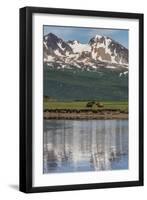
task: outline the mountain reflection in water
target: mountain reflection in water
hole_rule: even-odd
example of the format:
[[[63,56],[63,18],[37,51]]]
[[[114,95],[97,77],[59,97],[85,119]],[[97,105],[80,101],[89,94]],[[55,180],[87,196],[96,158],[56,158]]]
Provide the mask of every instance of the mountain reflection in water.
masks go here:
[[[44,143],[43,148],[43,173],[73,172],[108,170],[124,169],[128,169],[128,120],[44,120],[44,133],[43,137]]]

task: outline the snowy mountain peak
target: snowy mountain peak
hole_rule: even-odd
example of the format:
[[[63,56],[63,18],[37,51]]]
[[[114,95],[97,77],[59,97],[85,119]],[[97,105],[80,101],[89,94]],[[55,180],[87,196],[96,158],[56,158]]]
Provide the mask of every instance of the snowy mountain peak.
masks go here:
[[[101,39],[103,36],[97,34],[95,37],[95,39]]]
[[[44,36],[44,43],[43,41],[44,49],[44,56],[45,60],[48,56],[65,56],[69,54],[73,53],[73,51],[71,47],[63,40],[55,35],[56,34],[50,33]]]
[[[111,38],[106,36],[96,35],[96,36],[90,39],[89,44],[92,44],[97,42],[98,43],[104,43],[105,45],[106,41],[110,43],[112,40]]]
[[[96,36],[90,39],[89,44],[91,46],[91,50],[92,58],[96,60],[99,60],[105,62],[121,64],[127,64],[128,62],[128,49],[124,47],[120,44],[112,39],[112,38],[105,36],[96,35]]]
[[[90,39],[89,43],[83,44],[76,40],[71,40],[67,41],[67,42],[53,34],[54,33],[49,33],[43,37],[44,57],[44,62],[47,63],[54,63],[62,65],[62,67],[69,66],[67,67],[74,66],[80,68],[87,68],[91,67],[93,69],[99,68],[100,67],[109,65],[112,70],[112,65],[114,70],[118,64],[118,66],[128,66],[128,49],[123,46],[109,37],[105,36],[97,35],[94,37]]]
[[[74,40],[74,44],[79,44],[80,42],[76,40]]]

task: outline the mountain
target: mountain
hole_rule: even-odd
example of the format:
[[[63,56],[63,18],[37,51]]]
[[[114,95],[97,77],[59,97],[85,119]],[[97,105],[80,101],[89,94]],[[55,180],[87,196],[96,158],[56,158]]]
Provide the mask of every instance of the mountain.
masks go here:
[[[90,47],[91,45],[91,50],[92,58],[97,60],[106,61],[111,63],[124,64],[128,64],[128,49],[123,46],[117,42],[113,40],[109,37],[102,36],[98,35],[97,35],[89,41]]]
[[[90,71],[93,70],[97,70],[101,67],[111,68],[115,69],[122,68],[128,69],[128,49],[123,46],[109,37],[97,35],[95,37],[91,38],[89,42],[87,44],[83,44],[76,40],[73,40],[65,41],[52,33],[49,33],[43,37],[44,59],[44,63],[51,67],[59,69],[68,68],[66,69],[71,69],[78,68],[84,70]]]
[[[47,59],[49,55],[50,56],[54,56],[53,57],[57,56],[61,57],[59,56],[65,56],[71,53],[73,53],[73,51],[71,47],[65,42],[61,39],[59,38],[55,35],[51,33],[49,33],[49,34],[43,37],[43,41],[44,53],[44,58]]]
[[[83,44],[79,41],[75,40],[64,41],[64,40],[51,33],[49,33],[43,37],[43,48],[44,70],[44,95],[50,97],[54,99],[63,100],[91,100],[95,99],[100,100],[128,100],[128,49],[123,46],[116,41],[109,37],[97,35],[89,40],[88,44]]]

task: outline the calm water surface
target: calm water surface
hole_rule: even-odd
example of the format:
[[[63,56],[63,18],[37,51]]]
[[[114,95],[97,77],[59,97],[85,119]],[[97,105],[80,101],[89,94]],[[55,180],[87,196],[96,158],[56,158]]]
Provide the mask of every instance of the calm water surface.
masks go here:
[[[43,167],[44,173],[72,172],[89,171],[109,170],[128,169],[128,120],[44,120],[44,130],[43,163]]]

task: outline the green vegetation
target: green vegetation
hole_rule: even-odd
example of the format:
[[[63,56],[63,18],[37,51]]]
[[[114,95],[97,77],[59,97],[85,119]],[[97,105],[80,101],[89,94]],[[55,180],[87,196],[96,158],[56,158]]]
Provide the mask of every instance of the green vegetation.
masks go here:
[[[102,68],[97,72],[88,72],[80,69],[72,70],[65,69],[61,70],[51,69],[44,67],[44,110],[76,110],[78,111],[83,110],[111,110],[128,112],[128,76],[120,77],[120,70],[114,70]]]
[[[76,69],[77,70],[71,70],[65,69],[61,70],[51,69],[44,67],[44,96],[48,96],[59,101],[73,101],[78,100],[83,101],[81,100],[88,101],[92,100],[107,101],[127,101],[128,99],[128,76],[123,76],[121,77],[119,76],[121,71],[119,69],[114,71],[114,70],[102,68],[97,72],[89,72]],[[84,103],[78,102],[80,103],[75,103],[77,107],[85,104],[85,101]],[[57,106],[62,107],[63,104],[63,108],[64,107],[64,103],[61,104],[61,105],[57,104]],[[71,107],[75,105],[75,104],[74,102],[72,105],[68,104],[69,107]],[[109,104],[110,108],[112,105]]]
[[[64,109],[82,110],[86,109],[91,110],[105,110],[110,109],[115,110],[128,111],[128,102],[126,101],[102,101],[98,103],[101,105],[103,106],[98,106],[95,104],[99,101],[97,101],[91,106],[93,107],[87,107],[87,105],[88,101],[49,101],[45,99],[44,102],[44,110],[47,109]]]

